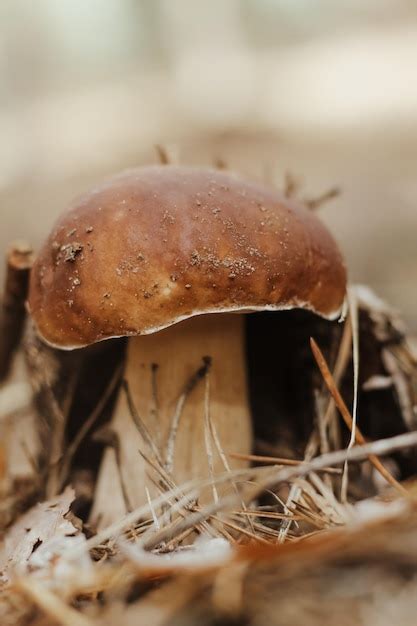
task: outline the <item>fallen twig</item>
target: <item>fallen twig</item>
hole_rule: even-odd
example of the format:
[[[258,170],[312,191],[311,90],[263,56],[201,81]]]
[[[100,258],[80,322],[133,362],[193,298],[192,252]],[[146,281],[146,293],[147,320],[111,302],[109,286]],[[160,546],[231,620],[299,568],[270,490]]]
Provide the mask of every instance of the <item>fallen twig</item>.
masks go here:
[[[27,243],[15,243],[10,249],[7,255],[6,277],[0,319],[0,383],[6,378],[9,372],[13,356],[20,342],[23,331],[26,313],[25,306],[28,288],[30,272],[33,260],[33,250]]]
[[[297,466],[305,462],[304,460],[288,459],[287,458],[268,456],[251,454],[231,453],[228,455],[233,458],[263,463],[276,465],[291,466]],[[341,475],[341,470],[338,468],[328,467],[326,467],[321,470],[322,472]]]

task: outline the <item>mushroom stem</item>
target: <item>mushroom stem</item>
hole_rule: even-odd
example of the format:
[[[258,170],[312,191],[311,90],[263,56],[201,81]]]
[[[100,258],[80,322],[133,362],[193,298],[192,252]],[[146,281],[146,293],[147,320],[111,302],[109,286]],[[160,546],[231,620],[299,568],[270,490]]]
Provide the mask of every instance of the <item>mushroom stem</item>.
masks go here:
[[[162,473],[169,474],[177,485],[191,478],[206,478],[225,469],[213,437],[213,428],[232,468],[241,467],[248,462],[228,457],[229,453],[249,454],[252,439],[245,359],[244,319],[241,314],[217,314],[197,316],[154,334],[136,337],[129,340],[125,377],[125,393],[121,392],[111,426],[117,437],[117,445],[107,448],[100,472],[92,518],[102,525],[108,524],[129,508],[139,506],[147,501],[147,492],[155,496],[160,477],[143,456],[162,467]]]

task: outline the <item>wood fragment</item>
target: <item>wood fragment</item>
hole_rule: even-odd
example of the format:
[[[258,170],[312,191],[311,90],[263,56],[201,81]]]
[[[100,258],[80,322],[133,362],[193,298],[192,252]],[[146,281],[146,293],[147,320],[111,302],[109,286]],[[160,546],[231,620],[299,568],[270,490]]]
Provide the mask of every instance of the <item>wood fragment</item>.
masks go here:
[[[160,164],[169,164],[170,162],[169,156],[167,150],[165,146],[161,144],[155,144],[155,148]]]
[[[16,242],[10,249],[6,258],[6,275],[3,298],[0,316],[0,383],[4,381],[9,373],[13,356],[20,343],[22,337],[26,315],[25,303],[27,297],[30,272],[33,261],[33,250],[29,245],[23,242]]]
[[[286,198],[292,198],[296,197],[300,190],[301,186],[301,182],[291,171],[286,171],[284,175],[284,194]]]
[[[177,146],[174,145],[168,146],[164,144],[155,144],[155,148],[159,162],[160,164],[165,165],[169,165],[178,163],[178,153]]]

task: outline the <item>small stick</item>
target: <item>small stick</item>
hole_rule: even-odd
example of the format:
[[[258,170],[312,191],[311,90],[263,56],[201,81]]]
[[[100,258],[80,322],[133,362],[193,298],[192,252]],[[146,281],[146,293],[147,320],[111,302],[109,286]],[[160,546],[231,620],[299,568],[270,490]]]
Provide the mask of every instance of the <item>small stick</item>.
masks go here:
[[[165,144],[155,144],[155,148],[157,155],[158,160],[161,165],[168,165],[177,164],[179,160],[178,155],[178,145],[172,145],[168,146]]]
[[[233,458],[270,464],[284,465],[291,466],[297,466],[304,463],[304,460],[289,459],[280,457],[265,456],[261,455],[234,453],[229,453],[229,456]],[[337,468],[330,467],[326,467],[321,470],[326,473],[336,474],[340,474],[341,470]]]
[[[316,198],[306,200],[305,203],[310,210],[315,210],[319,208],[328,201],[332,200],[340,195],[340,189],[337,187],[333,187],[320,195]]]
[[[161,144],[155,144],[155,148],[159,162],[160,164],[165,165],[170,164],[171,160],[167,150],[166,146],[165,146]]]
[[[27,297],[30,271],[33,260],[33,250],[27,243],[17,242],[11,246],[6,258],[6,275],[3,299],[0,316],[0,383],[4,381],[10,370],[13,356],[20,342],[22,336],[26,314],[25,303]]]
[[[284,177],[284,194],[286,198],[292,198],[296,197],[299,191],[301,186],[300,182],[290,171],[286,171]]]
[[[353,425],[353,419],[344,401],[337,388],[330,370],[322,353],[315,340],[311,337],[310,341],[312,352],[328,389],[331,394],[342,417],[349,430],[352,431]],[[406,490],[392,475],[374,454],[370,454],[368,458],[377,471],[384,477],[386,481],[394,487],[403,495],[407,494]],[[366,441],[357,425],[355,431],[355,440],[357,444],[364,445]]]
[[[211,518],[223,525],[246,536],[255,541],[268,545],[271,542],[269,542],[260,536],[252,532],[236,523],[231,520],[223,519],[215,515]]]

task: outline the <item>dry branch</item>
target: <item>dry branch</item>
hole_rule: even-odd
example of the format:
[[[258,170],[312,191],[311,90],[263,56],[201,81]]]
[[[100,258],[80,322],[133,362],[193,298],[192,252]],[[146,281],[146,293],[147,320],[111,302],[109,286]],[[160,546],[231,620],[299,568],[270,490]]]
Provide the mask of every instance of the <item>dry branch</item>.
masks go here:
[[[12,245],[6,257],[6,275],[3,298],[0,316],[0,383],[5,380],[9,372],[13,356],[20,342],[23,332],[26,313],[25,306],[28,289],[30,271],[33,260],[33,250],[28,244],[20,242]]]

